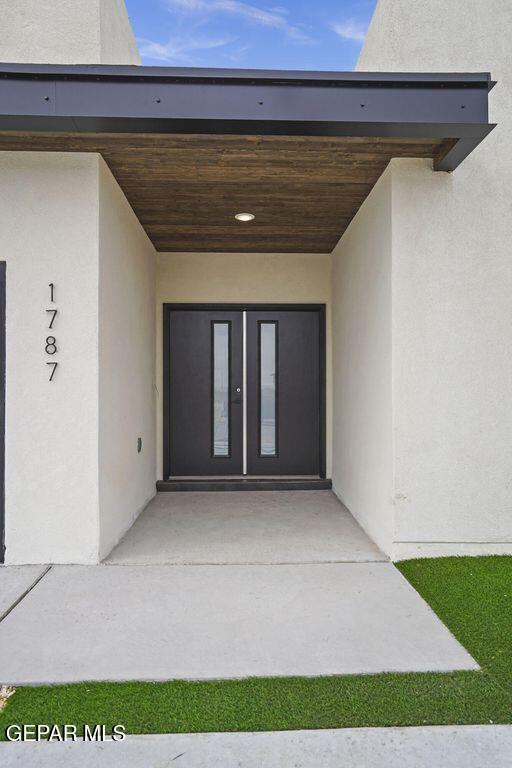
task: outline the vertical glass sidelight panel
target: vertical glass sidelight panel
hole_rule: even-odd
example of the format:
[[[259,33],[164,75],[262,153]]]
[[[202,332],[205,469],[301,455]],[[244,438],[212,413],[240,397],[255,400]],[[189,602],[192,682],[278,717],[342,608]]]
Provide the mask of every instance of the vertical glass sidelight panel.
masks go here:
[[[213,443],[213,457],[228,457],[230,453],[230,409],[229,405],[230,395],[230,322],[214,322],[212,326],[213,348],[213,363],[212,367],[213,391],[212,425]]]
[[[277,408],[277,379],[277,323],[260,322],[259,326],[260,358],[260,456],[277,456],[277,430],[276,426]]]

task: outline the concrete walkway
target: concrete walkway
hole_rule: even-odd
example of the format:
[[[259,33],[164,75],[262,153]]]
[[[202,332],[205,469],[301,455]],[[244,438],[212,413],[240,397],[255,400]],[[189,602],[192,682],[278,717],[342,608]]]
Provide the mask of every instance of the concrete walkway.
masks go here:
[[[474,661],[391,563],[378,562],[304,565],[234,566],[54,566],[0,624],[0,682],[14,684],[97,680],[225,678],[276,675],[322,675],[400,671],[476,669]]]
[[[46,566],[0,566],[0,622],[8,611],[10,611],[16,603],[36,582],[46,572]]]
[[[367,673],[474,669],[478,666],[397,570],[374,545],[332,493],[325,491],[302,492],[172,493],[158,495],[104,566],[54,566],[38,581],[43,569],[0,569],[0,596],[16,605],[0,623],[0,682],[18,685],[93,680],[150,680],[231,678],[253,676],[306,676]]]
[[[86,743],[46,743],[0,744],[0,764],[6,768],[29,766],[33,768],[101,768],[248,768],[374,768],[493,768],[510,768],[512,761],[512,726],[459,726],[455,727],[377,728],[287,732],[186,734],[153,736],[129,736],[124,742]]]
[[[117,564],[257,564],[329,562],[361,562],[387,559],[366,535],[347,510],[330,491],[301,491],[295,492],[159,493],[106,561]]]

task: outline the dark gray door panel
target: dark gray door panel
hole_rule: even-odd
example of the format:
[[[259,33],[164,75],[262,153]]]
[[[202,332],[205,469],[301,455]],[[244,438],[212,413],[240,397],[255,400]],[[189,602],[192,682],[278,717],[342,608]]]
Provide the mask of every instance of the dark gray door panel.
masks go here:
[[[314,311],[247,311],[247,395],[248,401],[247,428],[248,474],[263,475],[317,475],[320,471],[320,362],[319,351],[320,327],[319,313]],[[272,348],[275,343],[275,370],[272,375]],[[275,419],[275,431],[272,423]]]
[[[205,475],[238,475],[242,473],[242,443],[243,421],[242,388],[242,313],[238,311],[215,311],[173,310],[170,314],[170,452],[171,475],[176,476]]]

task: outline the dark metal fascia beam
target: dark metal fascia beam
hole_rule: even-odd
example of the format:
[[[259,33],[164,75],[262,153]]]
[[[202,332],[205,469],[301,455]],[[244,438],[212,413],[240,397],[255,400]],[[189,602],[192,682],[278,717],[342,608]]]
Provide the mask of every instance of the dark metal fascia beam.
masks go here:
[[[212,79],[210,70],[192,70],[196,79],[175,74],[184,71],[159,68],[115,67],[69,67],[0,65],[0,130],[45,132],[172,133],[378,137],[422,139],[454,139],[458,142],[436,166],[438,170],[453,170],[495,126],[488,124],[488,91],[493,86],[489,74],[461,75],[337,73],[336,88],[325,87],[325,73],[267,73],[250,82],[246,81],[249,71],[221,70]],[[158,76],[144,75],[145,69],[158,70]],[[282,78],[295,76],[293,83]],[[229,75],[233,81],[220,81]]]
[[[366,83],[377,86],[381,84],[393,84],[398,87],[435,85],[445,87],[455,86],[492,88],[494,84],[489,72],[471,73],[393,73],[350,71],[346,72],[330,71],[314,71],[212,68],[139,66],[131,65],[69,65],[0,63],[0,78],[46,78],[72,80],[117,80],[177,82],[248,83],[255,85],[264,83],[285,84],[297,83],[302,84],[340,86]]]

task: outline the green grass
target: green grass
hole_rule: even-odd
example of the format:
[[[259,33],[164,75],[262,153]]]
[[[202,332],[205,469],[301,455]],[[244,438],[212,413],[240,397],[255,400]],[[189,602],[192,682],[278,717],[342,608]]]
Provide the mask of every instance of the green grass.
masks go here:
[[[83,724],[123,724],[130,733],[268,730],[434,724],[511,723],[512,717],[512,557],[482,557],[408,561],[397,566],[479,663],[483,670],[475,672],[359,675],[316,678],[253,678],[239,681],[142,683],[90,683],[18,689],[0,716],[0,738],[5,738],[5,729],[10,723]]]
[[[398,564],[398,568],[482,667],[489,672],[500,685],[512,693],[512,557],[479,557],[443,558],[431,560],[412,560]]]

